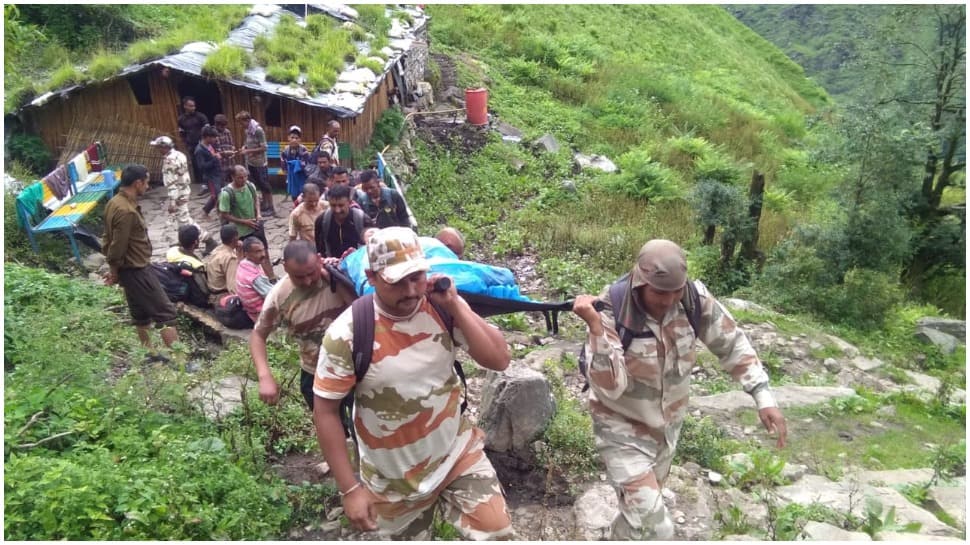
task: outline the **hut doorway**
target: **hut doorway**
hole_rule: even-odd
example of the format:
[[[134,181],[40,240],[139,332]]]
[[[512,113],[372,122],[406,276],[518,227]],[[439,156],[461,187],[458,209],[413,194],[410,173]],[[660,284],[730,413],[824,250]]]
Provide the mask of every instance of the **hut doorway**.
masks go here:
[[[181,99],[186,96],[191,96],[195,98],[196,107],[198,111],[206,115],[211,123],[216,114],[224,113],[219,89],[215,82],[205,80],[189,76],[181,79],[178,84],[179,102],[181,106]]]

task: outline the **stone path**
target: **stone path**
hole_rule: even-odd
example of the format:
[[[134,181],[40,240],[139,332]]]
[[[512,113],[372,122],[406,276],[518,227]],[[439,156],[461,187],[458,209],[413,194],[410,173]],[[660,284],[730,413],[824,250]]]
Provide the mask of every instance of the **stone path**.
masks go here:
[[[164,261],[165,254],[170,247],[177,245],[177,231],[173,224],[168,223],[167,203],[168,199],[166,189],[161,186],[151,188],[142,198],[140,204],[147,223],[153,247],[152,261]],[[281,257],[283,247],[288,240],[287,219],[293,208],[292,202],[285,193],[273,193],[276,210],[276,218],[266,218],[265,226],[266,236],[270,246],[268,250],[271,261]],[[209,196],[198,195],[202,188],[199,184],[192,184],[192,196],[189,203],[189,210],[192,217],[218,241],[221,224],[216,209],[206,218],[202,213],[202,208]],[[282,264],[273,267],[279,277],[283,273]]]

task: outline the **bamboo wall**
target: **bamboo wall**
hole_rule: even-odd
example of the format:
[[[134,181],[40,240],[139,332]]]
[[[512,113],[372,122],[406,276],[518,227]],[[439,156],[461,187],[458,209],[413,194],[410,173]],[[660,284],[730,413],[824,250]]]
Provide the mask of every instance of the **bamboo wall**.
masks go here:
[[[130,127],[137,126],[140,134],[151,135],[167,134],[172,137],[180,151],[187,152],[178,136],[177,125],[179,98],[177,90],[179,79],[196,77],[176,72],[152,69],[149,79],[152,104],[139,105],[126,79],[121,78],[101,84],[92,84],[74,91],[66,98],[53,98],[45,105],[24,110],[21,115],[27,130],[41,137],[52,152],[63,160],[81,150],[74,149],[77,134],[105,135],[113,119],[129,127],[123,134],[133,134]],[[281,97],[281,126],[267,126],[263,113],[272,95],[218,81],[223,113],[228,117],[237,147],[244,141],[244,128],[233,118],[238,111],[247,110],[264,126],[268,140],[286,141],[288,126],[299,125],[303,130],[305,145],[311,148],[323,134],[328,121],[335,118],[332,112],[320,107],[312,107],[291,99]],[[368,99],[360,116],[338,120],[341,124],[341,142],[348,142],[355,151],[363,150],[368,144],[377,121],[390,104],[390,97],[396,89],[389,73]],[[110,162],[149,164],[157,157],[147,139],[143,144],[132,141],[108,150]],[[124,150],[124,157],[115,152]]]

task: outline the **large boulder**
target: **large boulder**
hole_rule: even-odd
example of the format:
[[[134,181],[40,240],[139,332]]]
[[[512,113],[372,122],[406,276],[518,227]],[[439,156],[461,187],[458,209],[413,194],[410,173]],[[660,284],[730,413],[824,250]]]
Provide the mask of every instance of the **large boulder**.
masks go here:
[[[534,144],[537,149],[549,153],[558,153],[560,149],[560,145],[553,135],[547,133],[538,139]]]
[[[773,387],[772,391],[780,408],[820,404],[834,398],[853,396],[857,395],[853,389],[842,387],[816,387],[793,385],[785,385],[785,386]],[[738,410],[755,408],[755,403],[750,395],[738,390],[707,396],[695,396],[690,399],[690,405],[708,414],[722,414]]]
[[[965,321],[933,317],[924,317],[917,320],[916,324],[918,328],[924,328],[933,329],[952,336],[964,341],[966,337],[966,330]]]
[[[927,327],[917,327],[916,338],[927,344],[932,344],[938,347],[943,354],[952,354],[956,349],[957,345],[961,343],[961,339],[939,330]]]
[[[242,404],[242,393],[249,383],[247,377],[235,376],[229,376],[218,381],[202,384],[189,392],[189,398],[199,406],[205,416],[211,420],[218,420],[230,413]]]
[[[574,154],[574,161],[579,170],[592,169],[596,169],[608,173],[612,173],[618,170],[615,164],[609,159],[600,155],[587,155],[579,153]]]
[[[959,529],[964,530],[967,510],[966,507],[966,489],[965,484],[961,486],[934,486],[929,488],[928,497],[931,505],[944,512],[952,518]]]
[[[486,434],[485,447],[491,450],[501,452],[525,453],[535,437],[545,429],[555,412],[556,406],[550,385],[545,376],[541,373],[521,364],[514,363],[503,373],[489,373],[482,391],[481,412],[478,423]]]

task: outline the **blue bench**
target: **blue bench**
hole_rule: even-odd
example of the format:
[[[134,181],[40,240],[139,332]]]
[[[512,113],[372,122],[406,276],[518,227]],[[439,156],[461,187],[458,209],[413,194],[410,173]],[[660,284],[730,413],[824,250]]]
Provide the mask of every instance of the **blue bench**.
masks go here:
[[[286,174],[286,170],[279,163],[281,150],[289,145],[289,142],[267,141],[267,156],[270,163],[275,162],[278,166],[270,166],[268,170],[269,176],[282,176],[285,180]],[[349,143],[343,142],[339,142],[338,147],[340,157],[348,158],[352,157]],[[350,168],[353,165],[344,159],[342,166]],[[312,147],[307,148],[312,152]]]
[[[71,159],[66,168],[70,183],[70,192],[62,198],[57,198],[46,177],[29,186],[16,197],[16,206],[18,221],[27,234],[32,248],[35,253],[39,251],[36,239],[38,233],[63,233],[68,237],[72,252],[78,263],[82,263],[76,237],[77,226],[83,218],[93,211],[101,200],[112,196],[120,183],[114,171],[110,170],[87,172],[83,152]],[[100,158],[101,164],[106,163],[103,154]]]

